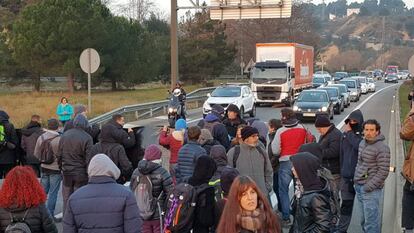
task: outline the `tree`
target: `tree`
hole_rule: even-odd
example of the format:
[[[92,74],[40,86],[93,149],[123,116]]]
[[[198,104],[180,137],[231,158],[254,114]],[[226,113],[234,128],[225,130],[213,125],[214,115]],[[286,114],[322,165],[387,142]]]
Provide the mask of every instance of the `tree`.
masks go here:
[[[380,0],[379,2],[380,14],[383,16],[387,16],[387,12],[388,13],[391,15],[400,15],[404,13],[407,9],[405,4],[403,0]]]
[[[231,44],[227,44],[227,38],[225,34],[225,24],[219,21],[210,20],[208,11],[204,10],[193,15],[188,14],[186,20],[180,24],[180,29],[181,35],[179,43],[179,68],[181,76],[184,80],[190,80],[194,81],[201,80],[205,80],[210,76],[216,76],[220,75],[224,68],[230,65],[233,61],[235,53],[235,47]]]
[[[347,8],[348,8],[346,0],[337,0],[339,1],[329,3],[327,7],[328,12],[337,16],[337,17],[341,17],[346,16],[347,12]]]
[[[44,0],[41,3],[29,6],[23,10],[20,19],[15,22],[11,36],[11,42],[14,52],[14,57],[19,64],[30,71],[34,80],[34,90],[40,91],[40,75],[50,73],[64,73],[68,74],[68,84],[69,90],[73,91],[73,86],[74,74],[79,68],[79,56],[82,50],[89,47],[95,48],[98,52],[102,50],[103,40],[106,38],[105,21],[111,17],[109,10],[98,0]]]

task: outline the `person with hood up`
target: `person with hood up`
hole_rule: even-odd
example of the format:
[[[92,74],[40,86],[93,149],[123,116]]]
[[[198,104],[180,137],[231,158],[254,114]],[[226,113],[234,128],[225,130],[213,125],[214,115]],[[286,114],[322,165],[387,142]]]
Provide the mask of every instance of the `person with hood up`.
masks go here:
[[[273,186],[273,172],[269,158],[265,149],[262,144],[259,143],[259,135],[258,130],[247,125],[241,132],[243,142],[240,146],[236,146],[229,150],[227,154],[228,165],[235,168],[239,170],[240,174],[248,176],[252,178],[260,189],[267,197],[272,190]]]
[[[57,107],[56,114],[58,115],[58,119],[59,119],[63,126],[65,126],[66,122],[67,122],[71,119],[74,112],[72,105],[68,103],[68,99],[66,97],[62,97],[60,102]]]
[[[0,178],[4,178],[9,171],[13,168],[16,163],[17,158],[16,153],[16,148],[19,142],[17,134],[13,124],[9,122],[9,115],[4,111],[0,109]]]
[[[230,141],[228,136],[228,132],[226,128],[222,122],[222,120],[224,116],[224,108],[220,105],[216,104],[212,106],[212,108],[211,112],[207,114],[204,118],[205,119],[200,120],[197,125],[198,126],[202,129],[208,129],[215,140],[217,141],[226,148],[226,152],[230,147]]]
[[[247,125],[247,122],[243,120],[241,114],[240,110],[236,105],[232,104],[231,104],[227,107],[226,112],[226,117],[223,122],[228,132],[228,134],[231,138],[232,139],[235,137],[237,132],[238,126],[242,124]]]
[[[139,214],[139,210],[133,193],[115,181],[120,177],[120,171],[110,158],[104,154],[98,154],[93,157],[88,167],[88,173],[89,179],[88,184],[77,190],[71,195],[67,203],[67,207],[64,214],[63,223],[63,233],[70,233],[85,232],[90,233],[114,232],[125,233],[140,233],[142,222]]]
[[[208,184],[215,187],[215,200],[217,201],[222,199],[223,198],[223,194],[221,186],[221,179],[220,179],[222,171],[227,167],[227,157],[225,148],[221,145],[216,145],[212,147],[209,155],[214,161],[217,167],[216,171]]]
[[[263,194],[254,181],[248,176],[237,176],[234,180],[229,193],[227,201],[216,232],[219,233],[281,233],[280,221],[274,213],[265,194]]]
[[[199,139],[198,138],[198,143],[204,148],[208,156],[210,153],[210,151],[212,147],[216,145],[220,145],[212,136],[209,130],[205,129],[201,129],[201,133]]]
[[[290,158],[292,162],[292,171],[296,180],[296,185],[294,206],[294,222],[291,231],[293,233],[330,233],[333,226],[331,224],[333,216],[330,205],[330,194],[328,186],[328,181],[319,176],[318,175],[318,171],[321,167],[321,162],[317,157],[307,152],[301,152]]]
[[[175,128],[173,129],[164,126],[160,133],[159,140],[159,145],[166,147],[170,150],[170,156],[169,167],[170,173],[173,179],[174,183],[176,183],[176,177],[175,172],[177,168],[178,158],[178,153],[181,148],[184,144],[185,140],[185,136],[187,128],[187,122],[183,119],[178,119],[175,124]]]
[[[166,201],[167,195],[173,187],[172,179],[168,171],[164,169],[161,165],[161,157],[162,153],[157,145],[151,144],[145,150],[144,159],[139,162],[138,167],[134,172],[131,179],[130,188],[135,193],[139,190],[136,190],[140,180],[146,178],[143,176],[147,176],[150,180],[152,185],[152,197],[158,201],[162,209]],[[153,205],[154,213],[149,220],[144,220],[142,227],[142,233],[161,233],[161,229],[160,218],[162,219],[158,210],[158,206],[155,204]]]
[[[45,205],[46,195],[43,188],[39,182],[32,168],[28,166],[15,166],[6,176],[0,190],[0,232],[5,232],[7,226],[11,224],[11,218],[18,219],[24,218],[24,221],[30,229],[32,233],[59,233],[54,222]]]
[[[279,158],[279,173],[278,175],[279,193],[282,210],[282,225],[287,226],[291,224],[290,217],[289,185],[293,178],[291,160],[290,162],[290,157],[294,156],[299,150],[300,146],[305,143],[307,131],[299,121],[297,120],[295,112],[289,108],[285,108],[281,110],[281,120],[283,125],[284,126],[277,130],[274,139],[271,144],[273,156]]]
[[[390,169],[390,149],[386,143],[385,145],[385,138],[381,133],[381,126],[376,120],[370,119],[363,123],[364,135],[364,140],[362,140],[359,146],[359,155],[354,177],[355,189],[357,198],[362,215],[361,225],[364,232],[381,232],[381,220],[382,216],[381,209],[381,203],[383,200],[383,188]]]
[[[195,166],[193,175],[189,179],[188,183],[197,189],[197,199],[192,233],[209,233],[213,227],[215,222],[214,214],[215,198],[215,192],[214,187],[210,186],[209,182],[213,176],[216,170],[216,165],[213,159],[208,156],[204,155],[198,158]]]
[[[116,134],[112,131],[115,130],[111,127],[103,127],[100,136],[98,144],[93,145],[88,156],[89,160],[90,159],[97,154],[106,154],[117,166],[121,171],[121,175],[117,183],[123,184],[130,179],[133,171],[132,164],[128,158],[124,148],[121,144],[120,140],[116,136]]]
[[[76,104],[74,107],[73,119],[71,119],[65,122],[63,132],[69,131],[67,130],[74,128],[74,126],[73,122],[77,115],[81,114],[85,116],[86,120],[87,118],[87,109],[85,105],[80,104]],[[96,124],[92,124],[94,125],[89,125],[86,131],[93,139],[95,143],[98,139],[99,133],[100,133],[100,129],[98,125]]]
[[[120,114],[115,114],[109,122],[102,126],[101,132],[99,136],[99,138],[107,138],[105,139],[111,138],[115,141],[113,142],[119,143],[126,148],[129,148],[134,146],[136,142],[135,137],[135,135],[132,129],[133,128],[128,128],[126,133],[123,128],[125,121],[124,117]]]
[[[87,184],[88,180],[87,169],[88,161],[90,161],[89,154],[90,156],[90,151],[93,145],[93,139],[86,131],[89,127],[88,119],[82,114],[78,114],[73,121],[74,128],[64,132],[60,139],[57,157],[59,166],[62,172],[63,178],[62,192],[63,200],[63,209],[65,210],[67,200],[71,194],[79,188]]]
[[[189,139],[188,143],[183,146],[179,151],[178,156],[178,161],[177,165],[176,174],[177,183],[186,182],[193,174],[198,158],[207,154],[206,152],[197,142],[201,133],[201,129],[197,126],[193,126],[188,129],[188,139]]]
[[[26,153],[25,159],[21,162],[25,165],[28,165],[32,167],[39,178],[40,176],[40,163],[39,159],[34,156],[34,152],[37,140],[45,131],[43,129],[41,125],[41,119],[39,115],[32,115],[30,123],[25,127],[21,130],[22,134],[21,143],[21,147]]]
[[[354,178],[355,170],[358,160],[359,145],[362,140],[363,132],[362,128],[364,120],[362,112],[358,109],[353,111],[345,121],[345,128],[341,138],[340,155],[341,177],[340,194],[341,192],[341,210],[340,217],[338,225],[338,233],[346,233],[350,224],[352,218],[352,214],[354,203],[355,194],[354,185]]]

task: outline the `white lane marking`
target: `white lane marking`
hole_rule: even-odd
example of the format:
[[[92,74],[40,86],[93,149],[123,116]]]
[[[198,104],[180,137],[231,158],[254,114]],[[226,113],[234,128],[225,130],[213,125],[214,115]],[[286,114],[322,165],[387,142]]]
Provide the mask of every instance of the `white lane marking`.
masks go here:
[[[204,118],[198,118],[196,119],[187,121],[187,124],[191,124],[192,123],[197,122],[203,119]]]
[[[387,89],[395,86],[399,84],[393,84],[393,85],[386,87],[383,88],[377,91],[371,95],[358,105],[351,111],[354,111],[361,108],[363,105],[367,103],[370,99],[383,91],[385,91]],[[337,126],[338,129],[340,129],[345,125],[344,120],[348,118],[350,114],[349,114],[344,118],[343,118],[339,124]]]

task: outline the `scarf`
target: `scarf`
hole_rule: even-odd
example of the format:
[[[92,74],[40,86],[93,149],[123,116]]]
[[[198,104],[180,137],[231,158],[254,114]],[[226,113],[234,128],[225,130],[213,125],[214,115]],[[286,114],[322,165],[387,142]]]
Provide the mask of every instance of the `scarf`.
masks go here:
[[[237,222],[240,227],[247,230],[255,232],[261,230],[262,226],[265,220],[263,211],[259,208],[257,208],[257,209],[251,212],[252,211],[244,211],[243,209],[241,213],[237,215]]]

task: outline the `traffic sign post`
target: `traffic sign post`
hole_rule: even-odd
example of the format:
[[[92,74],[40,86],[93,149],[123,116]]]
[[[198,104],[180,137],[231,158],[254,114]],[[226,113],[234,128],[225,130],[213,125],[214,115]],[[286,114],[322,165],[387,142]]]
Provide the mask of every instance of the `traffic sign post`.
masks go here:
[[[95,49],[91,48],[84,49],[80,56],[80,64],[81,68],[84,72],[88,74],[88,110],[91,114],[92,111],[91,104],[91,74],[96,72],[98,70],[100,63],[100,58],[98,53]]]

